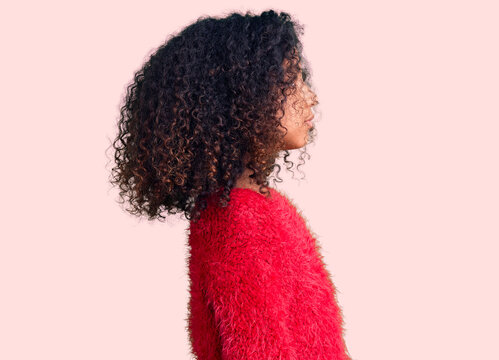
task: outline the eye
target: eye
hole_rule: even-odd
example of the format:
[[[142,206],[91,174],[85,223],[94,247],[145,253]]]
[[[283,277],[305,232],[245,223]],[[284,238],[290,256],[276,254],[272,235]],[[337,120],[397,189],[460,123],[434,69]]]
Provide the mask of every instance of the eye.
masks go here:
[[[296,80],[297,84],[301,86],[301,83],[302,85],[304,79],[303,77],[303,73],[300,73],[296,78]]]

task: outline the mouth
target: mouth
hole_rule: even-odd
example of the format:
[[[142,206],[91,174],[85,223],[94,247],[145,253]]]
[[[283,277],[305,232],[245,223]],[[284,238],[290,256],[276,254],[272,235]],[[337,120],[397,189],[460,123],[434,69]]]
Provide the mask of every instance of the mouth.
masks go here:
[[[314,118],[314,116],[312,116],[306,120],[305,123],[310,126],[312,126],[312,121]]]

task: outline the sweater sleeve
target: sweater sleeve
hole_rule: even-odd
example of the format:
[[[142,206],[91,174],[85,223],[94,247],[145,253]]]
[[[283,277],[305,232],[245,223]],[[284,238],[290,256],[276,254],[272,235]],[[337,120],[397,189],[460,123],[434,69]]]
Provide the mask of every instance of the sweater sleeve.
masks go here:
[[[253,221],[249,226],[234,228],[225,245],[219,249],[217,259],[209,263],[208,297],[209,305],[213,311],[219,335],[222,357],[227,360],[272,359],[288,360],[297,358],[292,343],[292,336],[287,326],[289,303],[282,281],[283,275],[275,260],[275,252],[270,244],[278,244],[279,235]]]

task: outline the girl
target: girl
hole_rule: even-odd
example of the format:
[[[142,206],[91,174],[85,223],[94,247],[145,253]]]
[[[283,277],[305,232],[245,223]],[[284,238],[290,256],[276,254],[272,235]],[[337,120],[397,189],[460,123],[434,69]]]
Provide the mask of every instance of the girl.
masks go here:
[[[134,81],[128,88],[119,123],[120,132],[113,144],[116,151],[113,184],[119,185],[121,198],[128,197],[132,214],[164,219],[163,210],[171,214],[182,212],[189,221],[189,310],[187,327],[192,354],[199,360],[292,359],[350,359],[344,340],[342,312],[336,301],[336,292],[316,241],[301,214],[286,195],[269,186],[268,177],[277,166],[276,160],[283,151],[286,164],[289,150],[302,148],[314,140],[313,108],[317,103],[316,96],[309,86],[307,68],[303,65],[302,46],[298,36],[303,29],[286,13],[269,10],[258,15],[233,13],[223,18],[204,17],[172,36],[155,52],[135,75]]]

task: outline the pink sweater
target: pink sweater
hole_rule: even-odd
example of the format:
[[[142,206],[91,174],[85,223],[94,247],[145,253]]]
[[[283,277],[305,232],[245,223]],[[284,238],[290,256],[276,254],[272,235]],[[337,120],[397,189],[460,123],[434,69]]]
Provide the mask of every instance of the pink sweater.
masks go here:
[[[335,288],[320,252],[320,248],[300,213],[288,198],[276,189],[270,187],[271,199],[253,190],[244,188],[234,188],[231,192],[231,200],[226,208],[215,206],[216,194],[208,198],[208,205],[197,222],[191,221],[189,228],[190,255],[188,259],[190,287],[190,298],[188,308],[188,328],[191,351],[197,360],[244,360],[248,359],[263,360],[271,359],[290,360],[351,360],[343,338],[343,324],[341,308],[337,305]]]

